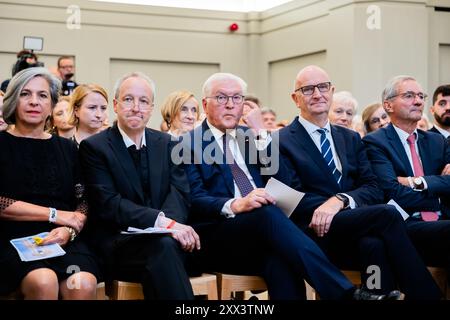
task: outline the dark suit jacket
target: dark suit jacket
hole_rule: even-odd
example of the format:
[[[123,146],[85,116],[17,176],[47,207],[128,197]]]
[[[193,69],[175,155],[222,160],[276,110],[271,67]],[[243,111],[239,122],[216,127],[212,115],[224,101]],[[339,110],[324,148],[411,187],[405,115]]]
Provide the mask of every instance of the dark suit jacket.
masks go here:
[[[296,176],[293,181],[292,187],[306,194],[290,218],[298,224],[305,227],[310,223],[314,210],[337,193],[345,193],[352,197],[358,206],[370,205],[380,203],[383,199],[383,195],[378,186],[359,135],[355,132],[340,126],[331,125],[331,133],[342,167],[342,178],[339,185],[336,181],[323,158],[321,153],[306,130],[300,123],[297,116],[290,125],[280,130],[280,146],[281,154],[287,159],[292,171]]]
[[[210,130],[205,120],[201,125],[183,137],[183,144],[186,151],[184,155],[185,168],[187,173],[191,189],[192,212],[190,216],[194,222],[199,222],[214,221],[225,218],[220,214],[224,205],[229,199],[234,198],[234,188],[233,177],[228,164],[224,163],[223,158],[223,154]],[[241,153],[244,157],[248,169],[257,187],[264,187],[270,176],[260,174],[266,169],[279,160],[273,158],[271,163],[267,163],[273,154],[269,151],[276,147],[275,144],[267,147],[268,152],[265,154],[257,151],[253,140],[254,138],[249,129],[245,127],[238,127],[237,132],[237,139]],[[279,163],[278,169],[274,177],[281,180],[289,180],[289,176],[283,163]]]
[[[435,126],[432,127],[432,128],[427,131],[436,133],[441,134],[441,132],[437,130]],[[446,139],[447,142],[450,146],[450,137],[449,135]]]
[[[423,131],[418,129],[418,151],[420,155],[426,180],[428,187],[427,191],[419,192],[415,191],[408,187],[401,185],[397,180],[398,176],[406,177],[414,175],[406,153],[398,135],[395,130],[392,124],[388,126],[378,130],[366,136],[363,140],[367,148],[368,155],[374,171],[378,178],[381,186],[385,193],[387,200],[393,199],[406,211],[411,214],[420,211],[436,211],[441,210],[445,215],[449,213],[448,206],[449,202],[447,199],[450,194],[450,175],[442,176],[440,174],[445,165],[450,162],[450,149],[443,136],[435,133]],[[442,205],[438,204],[441,197]]]
[[[432,128],[427,131],[432,132],[436,133],[441,134],[436,128],[434,125]]]
[[[145,205],[141,183],[138,173],[117,127],[117,125],[83,141],[80,145],[80,156],[88,193],[91,214],[90,221],[92,231],[92,236],[96,238],[103,250],[110,250],[114,239],[119,236],[121,230],[125,230],[130,226],[141,228],[153,226],[160,211],[179,222],[184,223],[187,219],[189,203],[189,185],[185,174],[181,167],[173,164],[171,160],[171,151],[173,146],[170,135],[150,129],[145,129],[146,143],[148,153],[151,208]]]

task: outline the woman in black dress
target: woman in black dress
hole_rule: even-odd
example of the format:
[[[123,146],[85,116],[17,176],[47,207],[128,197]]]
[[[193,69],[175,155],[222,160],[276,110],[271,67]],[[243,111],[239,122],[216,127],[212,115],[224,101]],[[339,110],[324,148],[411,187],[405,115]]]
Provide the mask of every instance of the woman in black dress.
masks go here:
[[[60,88],[60,82],[44,68],[29,68],[15,75],[11,81],[4,99],[3,115],[7,124],[14,124],[8,130],[0,133],[0,293],[7,293],[19,289],[26,299],[95,299],[98,270],[95,258],[78,235],[86,221],[87,207],[83,199],[83,189],[80,176],[76,144],[66,139],[44,132],[45,123],[57,101]],[[28,262],[23,262],[9,240],[34,235],[46,231],[50,233],[44,238],[43,244],[59,243],[67,253],[62,256]]]

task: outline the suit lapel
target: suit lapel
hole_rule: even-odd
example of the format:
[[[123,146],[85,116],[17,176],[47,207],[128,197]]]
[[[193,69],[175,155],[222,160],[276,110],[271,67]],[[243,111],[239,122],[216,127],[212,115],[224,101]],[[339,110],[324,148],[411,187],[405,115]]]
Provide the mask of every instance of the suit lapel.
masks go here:
[[[129,182],[142,203],[144,201],[140,179],[137,172],[132,159],[126,147],[122,137],[117,127],[118,126],[113,126],[109,132],[109,142],[112,149],[115,154],[119,160],[119,162],[122,167],[124,171],[125,180]]]
[[[152,205],[157,208],[162,205],[159,200],[160,198],[160,190],[163,166],[161,160],[166,158],[162,156],[166,151],[163,143],[161,143],[161,137],[154,134],[149,130],[147,129],[145,130],[147,150],[148,167],[150,188]]]
[[[323,174],[328,176],[327,181],[333,181],[335,186],[338,187],[337,182],[323,158],[323,156],[306,130],[300,123],[297,117],[291,125],[291,138],[305,151],[304,155],[309,157],[312,159],[311,163],[318,167],[319,171]]]
[[[404,169],[405,173],[409,176],[414,176],[413,171],[411,167],[410,162],[404,149],[404,147],[399,137],[392,124],[389,124],[387,128],[385,130],[387,138],[388,141],[394,151],[400,159],[400,162]]]

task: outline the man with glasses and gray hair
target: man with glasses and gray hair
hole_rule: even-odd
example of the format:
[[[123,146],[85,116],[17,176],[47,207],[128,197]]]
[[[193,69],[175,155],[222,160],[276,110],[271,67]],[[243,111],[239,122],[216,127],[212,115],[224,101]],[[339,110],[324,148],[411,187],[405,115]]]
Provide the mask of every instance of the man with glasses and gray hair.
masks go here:
[[[386,127],[366,136],[364,140],[372,167],[387,200],[394,199],[404,210],[408,215],[406,222],[408,233],[419,252],[427,264],[431,266],[442,266],[450,270],[450,149],[444,137],[440,134],[421,130],[417,128],[417,123],[421,118],[427,96],[415,78],[408,76],[397,76],[389,80],[382,94],[383,105],[392,122]]]
[[[106,266],[107,276],[116,280],[141,282],[145,299],[183,300],[193,299],[193,293],[183,262],[183,251],[190,252],[200,248],[200,241],[196,232],[190,227],[183,224],[187,219],[189,203],[189,185],[184,171],[171,161],[172,142],[170,135],[146,128],[154,106],[155,85],[151,79],[139,72],[124,75],[115,85],[114,110],[117,115],[117,124],[83,141],[80,145],[80,153],[90,204],[94,210],[90,222],[92,243],[96,246],[102,257]],[[151,227],[164,228],[170,234],[149,234],[137,235],[121,234],[130,227],[144,229]]]
[[[349,129],[329,123],[328,114],[332,101],[334,88],[327,73],[317,66],[309,66],[299,71],[294,84],[294,92],[290,95],[301,112],[289,126],[280,130],[280,152],[287,160],[295,175],[292,187],[306,194],[290,217],[294,222],[317,242],[336,265],[344,269],[362,270],[362,285],[373,292],[387,294],[398,285],[408,299],[439,299],[442,295],[409,238],[401,216],[393,206],[383,205],[383,194],[376,181],[376,177],[372,172],[359,134]],[[373,282],[375,273],[377,281]]]

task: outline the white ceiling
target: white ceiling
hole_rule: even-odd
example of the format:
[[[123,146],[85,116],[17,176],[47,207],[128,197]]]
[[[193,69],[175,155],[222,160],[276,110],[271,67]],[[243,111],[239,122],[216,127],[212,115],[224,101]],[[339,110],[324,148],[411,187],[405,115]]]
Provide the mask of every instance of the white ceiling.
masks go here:
[[[90,1],[107,2],[147,5],[155,6],[174,7],[184,8],[203,9],[211,10],[230,11],[244,12],[255,11],[263,11],[282,4],[292,1],[293,0],[92,0]]]

